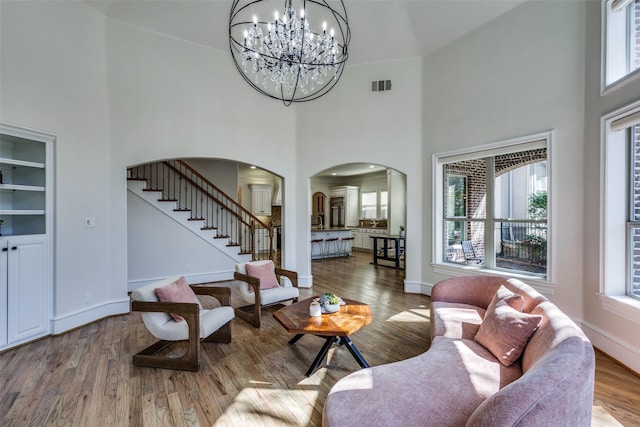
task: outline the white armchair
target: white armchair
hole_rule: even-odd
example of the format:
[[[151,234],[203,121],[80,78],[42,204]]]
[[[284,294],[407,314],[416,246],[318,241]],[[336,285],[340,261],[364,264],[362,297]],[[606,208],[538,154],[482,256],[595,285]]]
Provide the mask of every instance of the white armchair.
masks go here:
[[[146,285],[131,292],[131,310],[136,311],[141,311],[144,324],[151,334],[160,340],[133,356],[133,364],[137,366],[197,371],[199,366],[200,341],[227,343],[231,342],[231,321],[234,317],[234,311],[230,305],[230,288],[196,285],[190,285],[191,290],[197,295],[208,295],[217,299],[222,306],[211,309],[202,309],[198,303],[192,302],[160,302],[155,290],[175,283],[181,278],[177,277],[171,277],[166,279]],[[188,341],[188,349],[181,357],[160,356],[158,353],[178,341]],[[173,316],[182,317],[183,321],[175,321]]]
[[[299,295],[297,273],[293,271],[277,268],[270,259],[236,264],[234,278],[239,281],[240,292],[243,298],[249,305],[236,308],[235,312],[238,317],[250,323],[256,328],[260,328],[261,308],[289,301],[297,302]],[[257,273],[259,277],[250,274],[253,272],[248,270],[260,271],[265,274]]]

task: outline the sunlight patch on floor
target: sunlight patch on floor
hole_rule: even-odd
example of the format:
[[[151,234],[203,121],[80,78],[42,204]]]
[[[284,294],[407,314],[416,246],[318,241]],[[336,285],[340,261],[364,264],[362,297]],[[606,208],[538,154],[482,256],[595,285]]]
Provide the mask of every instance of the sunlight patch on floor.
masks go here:
[[[312,407],[303,408],[293,402],[310,402],[315,401],[318,397],[319,392],[315,390],[285,390],[281,388],[275,388],[265,384],[265,389],[256,383],[254,386],[243,389],[215,422],[214,426],[219,427],[251,425],[280,426],[304,426],[310,424]]]
[[[430,314],[430,310],[427,308],[418,308],[414,309],[411,309],[404,311],[392,316],[387,319],[388,322],[420,322],[424,323],[429,322]]]
[[[609,427],[618,426],[622,427],[623,425],[616,420],[606,409],[601,406],[595,406],[595,404],[592,408],[592,420],[591,427],[600,427],[605,426]]]

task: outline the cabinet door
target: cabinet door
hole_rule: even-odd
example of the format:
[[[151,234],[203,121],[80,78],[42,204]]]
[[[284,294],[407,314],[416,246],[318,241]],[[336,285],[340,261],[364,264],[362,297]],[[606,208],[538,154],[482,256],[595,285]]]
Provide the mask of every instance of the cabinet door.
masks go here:
[[[8,252],[6,240],[0,240],[0,245],[2,249],[0,252],[0,348],[1,348],[7,345],[7,302],[7,270]]]
[[[7,264],[8,290],[7,294],[8,304],[8,315],[7,326],[9,344],[48,333],[48,325],[49,311],[47,301],[49,300],[47,282],[48,273],[45,238],[36,236],[32,238],[8,239]]]
[[[271,190],[267,188],[253,188],[252,191],[252,211],[254,215],[265,216],[271,216]]]

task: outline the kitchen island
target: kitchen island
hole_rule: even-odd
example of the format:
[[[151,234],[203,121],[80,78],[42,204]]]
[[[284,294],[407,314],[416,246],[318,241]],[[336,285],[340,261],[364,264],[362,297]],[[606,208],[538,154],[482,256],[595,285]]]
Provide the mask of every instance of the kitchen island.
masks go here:
[[[333,258],[351,255],[353,238],[352,237],[352,231],[350,228],[338,227],[320,228],[312,227],[310,235],[311,245],[311,259]]]

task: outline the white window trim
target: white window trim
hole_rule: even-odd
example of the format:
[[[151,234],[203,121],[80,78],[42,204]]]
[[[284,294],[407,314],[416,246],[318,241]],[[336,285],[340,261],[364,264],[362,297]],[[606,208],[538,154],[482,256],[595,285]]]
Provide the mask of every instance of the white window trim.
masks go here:
[[[432,215],[432,266],[435,272],[449,275],[462,274],[482,274],[515,277],[535,284],[535,288],[547,295],[553,295],[554,284],[553,277],[555,262],[553,238],[555,225],[553,210],[556,191],[553,176],[554,167],[553,163],[554,151],[553,137],[554,133],[552,130],[477,146],[432,154],[432,180],[433,184],[432,191],[433,196]],[[496,270],[480,266],[447,263],[443,262],[444,256],[442,247],[444,223],[442,212],[444,201],[443,182],[443,165],[452,161],[457,161],[479,157],[480,155],[493,156],[505,153],[513,152],[517,145],[534,143],[538,141],[547,149],[547,175],[549,184],[548,193],[550,198],[548,212],[548,238],[547,257],[548,261],[546,279],[536,275],[528,275],[524,272]]]
[[[603,310],[619,315],[640,325],[640,301],[626,295],[627,266],[626,245],[619,242],[626,242],[626,212],[628,212],[627,199],[627,186],[619,183],[626,183],[628,179],[626,168],[620,168],[620,164],[626,164],[627,136],[626,130],[615,131],[611,129],[612,122],[633,114],[640,112],[640,101],[613,112],[601,118],[601,122],[600,211],[600,263],[599,296]]]
[[[623,38],[626,40],[626,13],[622,12],[611,12],[614,20],[617,21],[612,24],[609,19],[612,0],[602,1],[601,14],[602,19],[601,28],[601,95],[605,95],[626,85],[631,82],[640,78],[640,68],[628,73],[626,71],[626,64],[627,46],[613,45],[613,40]],[[624,67],[624,71],[620,70]]]

